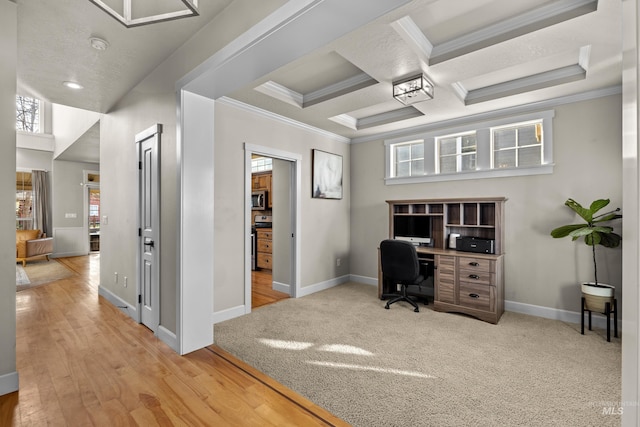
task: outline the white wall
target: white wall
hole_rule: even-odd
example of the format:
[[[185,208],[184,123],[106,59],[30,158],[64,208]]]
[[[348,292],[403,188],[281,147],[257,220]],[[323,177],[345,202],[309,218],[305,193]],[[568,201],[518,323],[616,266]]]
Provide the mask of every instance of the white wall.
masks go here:
[[[99,121],[101,114],[91,111],[56,104],[52,104],[52,127],[55,137],[55,141],[54,158],[63,152],[88,130]]]
[[[577,244],[568,239],[552,239],[548,233],[557,226],[572,222],[575,218],[563,204],[569,196],[586,205],[598,198],[610,198],[613,208],[622,206],[621,157],[621,96],[617,95],[557,107],[553,126],[554,155],[555,169],[553,174],[547,175],[402,185],[384,185],[384,148],[382,140],[352,145],[351,273],[371,278],[377,278],[377,244],[388,235],[388,206],[384,200],[393,199],[455,197],[503,196],[508,198],[505,207],[505,299],[509,301],[578,312],[580,304],[579,282],[593,280],[593,272],[590,248],[582,243]],[[598,248],[599,281],[616,286],[617,297],[621,298],[621,249]]]
[[[325,136],[280,122],[221,103],[217,103],[215,122],[216,135],[215,158],[215,212],[216,258],[214,312],[244,304],[244,296],[244,242],[244,154],[243,143],[264,146],[302,155],[301,214],[301,234],[300,285],[302,289],[348,274],[350,192],[349,187],[349,145],[330,139]],[[342,200],[311,199],[311,155],[314,148],[342,155],[344,170],[344,196]],[[342,258],[342,266],[336,267],[336,257]]]
[[[16,365],[16,293],[14,277],[15,266],[15,176],[16,164],[15,99],[16,91],[17,33],[16,4],[0,0],[0,72],[0,212],[0,395],[18,390],[18,376]]]
[[[88,231],[85,227],[85,193],[87,189],[83,184],[85,170],[99,170],[98,164],[54,160],[52,170],[50,174],[52,189],[51,195],[52,211],[52,225],[54,241],[54,257],[60,257],[84,255],[88,254]]]
[[[52,151],[45,151],[20,148],[16,148],[16,166],[17,170],[27,171],[30,170],[45,170],[50,171],[52,168],[52,161],[53,155]]]
[[[150,74],[101,119],[101,203],[102,215],[108,215],[108,225],[101,225],[101,288],[127,304],[134,306],[137,298],[134,286],[123,287],[122,282],[114,283],[114,273],[131,278],[136,276],[136,252],[137,233],[136,204],[137,160],[134,141],[135,134],[157,123],[161,123],[163,127],[161,154],[161,193],[162,238],[161,273],[161,325],[171,332],[176,332],[176,286],[178,246],[178,156],[176,148],[176,116],[177,102],[175,84],[178,79],[255,24],[257,20],[283,4],[284,0],[263,0],[258,4],[249,0],[236,0]]]

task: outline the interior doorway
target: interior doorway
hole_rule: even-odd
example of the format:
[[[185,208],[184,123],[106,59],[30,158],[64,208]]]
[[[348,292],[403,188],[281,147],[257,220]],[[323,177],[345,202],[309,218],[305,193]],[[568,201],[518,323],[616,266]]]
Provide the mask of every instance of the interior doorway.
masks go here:
[[[88,209],[89,213],[88,220],[89,244],[89,252],[99,252],[100,248],[100,190],[99,186],[87,186],[89,204]]]
[[[87,253],[95,253],[100,251],[100,189],[100,171],[87,171],[86,169],[83,173],[83,182],[85,187],[84,202],[85,231],[87,238],[86,242],[88,248]]]
[[[253,154],[252,158],[251,179],[252,195],[251,199],[252,221],[251,233],[252,237],[251,286],[251,308],[253,309],[274,303],[290,297],[291,245],[290,231],[291,203],[290,197],[291,187],[291,162],[284,160]]]
[[[286,298],[296,296],[298,283],[298,232],[300,163],[301,157],[293,153],[287,153],[265,147],[261,147],[245,144],[246,160],[246,214],[245,241],[250,242],[247,246],[245,281],[245,312],[249,313],[253,309]]]

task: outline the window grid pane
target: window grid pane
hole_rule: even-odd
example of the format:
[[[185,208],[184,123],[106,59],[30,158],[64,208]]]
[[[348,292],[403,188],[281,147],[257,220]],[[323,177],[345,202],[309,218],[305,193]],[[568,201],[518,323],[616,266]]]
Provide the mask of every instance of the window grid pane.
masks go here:
[[[445,137],[437,139],[439,151],[439,173],[453,173],[472,170],[476,170],[476,156],[477,150],[476,137],[475,133]]]
[[[422,141],[416,142],[399,144],[392,146],[395,160],[393,169],[394,171],[393,176],[400,177],[407,177],[420,175],[424,175],[424,142]]]
[[[539,122],[518,124],[503,128],[497,128],[492,131],[494,169],[538,166],[542,164],[543,143],[542,142],[542,121]]]

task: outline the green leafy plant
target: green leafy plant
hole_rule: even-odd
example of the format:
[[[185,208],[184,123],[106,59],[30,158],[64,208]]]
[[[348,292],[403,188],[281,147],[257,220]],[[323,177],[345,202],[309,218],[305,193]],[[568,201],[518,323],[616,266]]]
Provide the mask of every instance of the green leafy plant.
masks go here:
[[[582,224],[574,224],[561,226],[551,231],[551,236],[555,238],[570,237],[575,241],[583,237],[586,244],[592,247],[594,270],[595,284],[598,285],[596,256],[596,245],[601,245],[605,247],[614,248],[619,246],[622,239],[620,235],[614,232],[612,227],[607,225],[602,224],[622,217],[620,213],[620,208],[604,213],[597,215],[596,214],[610,203],[610,199],[599,199],[592,202],[588,209],[584,207],[574,200],[570,198],[564,204],[570,208],[580,216],[586,222]]]

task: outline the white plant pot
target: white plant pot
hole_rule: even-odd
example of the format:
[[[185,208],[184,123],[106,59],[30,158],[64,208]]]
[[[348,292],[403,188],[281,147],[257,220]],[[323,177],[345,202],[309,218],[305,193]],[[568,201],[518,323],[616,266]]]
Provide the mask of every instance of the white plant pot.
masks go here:
[[[615,287],[606,284],[598,283],[597,285],[593,282],[588,282],[581,284],[581,290],[585,300],[586,308],[591,311],[604,313],[606,304],[608,301],[610,304],[610,308],[612,308],[615,290]]]

